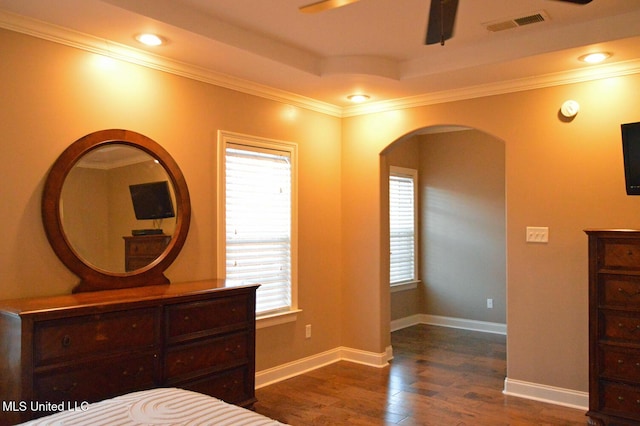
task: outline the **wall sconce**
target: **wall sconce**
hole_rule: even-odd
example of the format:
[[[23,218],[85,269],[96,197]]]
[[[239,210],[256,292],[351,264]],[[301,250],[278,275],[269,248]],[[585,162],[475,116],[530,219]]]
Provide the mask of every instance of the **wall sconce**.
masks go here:
[[[569,119],[575,117],[579,111],[580,108],[579,103],[573,100],[566,100],[562,105],[560,109],[560,113],[565,117]]]

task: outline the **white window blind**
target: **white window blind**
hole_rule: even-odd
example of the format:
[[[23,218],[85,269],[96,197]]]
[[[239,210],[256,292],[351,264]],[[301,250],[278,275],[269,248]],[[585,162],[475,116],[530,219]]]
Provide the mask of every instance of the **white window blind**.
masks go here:
[[[415,200],[415,175],[391,171],[389,185],[390,231],[390,284],[396,284],[416,280],[416,226],[415,215],[416,211]]]
[[[226,271],[227,282],[244,284],[255,283],[261,284],[257,293],[256,312],[262,314],[288,310],[291,306],[291,199],[292,177],[290,155],[286,152],[231,144],[226,144],[225,169]]]

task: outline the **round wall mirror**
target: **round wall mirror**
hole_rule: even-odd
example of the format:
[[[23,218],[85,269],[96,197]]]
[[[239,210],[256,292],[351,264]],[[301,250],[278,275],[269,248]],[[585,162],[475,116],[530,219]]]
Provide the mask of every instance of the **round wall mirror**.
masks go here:
[[[163,272],[177,256],[185,241],[190,223],[190,200],[184,176],[171,156],[158,144],[144,135],[126,130],[112,129],[91,133],[76,141],[63,152],[54,164],[45,183],[42,205],[43,222],[47,236],[54,251],[64,264],[82,279],[73,292],[102,290],[169,283]]]

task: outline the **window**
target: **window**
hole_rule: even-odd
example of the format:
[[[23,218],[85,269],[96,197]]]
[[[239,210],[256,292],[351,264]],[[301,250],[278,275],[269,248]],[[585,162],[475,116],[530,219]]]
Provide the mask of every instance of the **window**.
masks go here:
[[[218,247],[222,258],[218,261],[225,266],[222,274],[230,285],[259,283],[255,310],[258,316],[267,316],[296,310],[295,284],[296,280],[295,187],[295,174],[296,145],[221,132],[220,144],[220,154],[224,160],[222,167],[221,198],[223,202],[220,211],[225,226],[219,226],[220,236],[224,243]]]
[[[391,166],[390,171],[389,189],[390,253],[390,282],[391,286],[418,281],[417,272],[417,236],[416,205],[417,171],[413,169],[400,168]]]

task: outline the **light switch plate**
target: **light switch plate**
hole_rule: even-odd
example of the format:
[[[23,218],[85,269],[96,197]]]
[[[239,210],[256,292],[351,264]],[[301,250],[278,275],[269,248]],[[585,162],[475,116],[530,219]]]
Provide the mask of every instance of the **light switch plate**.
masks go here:
[[[549,227],[526,227],[526,241],[534,243],[548,243],[549,233]]]

